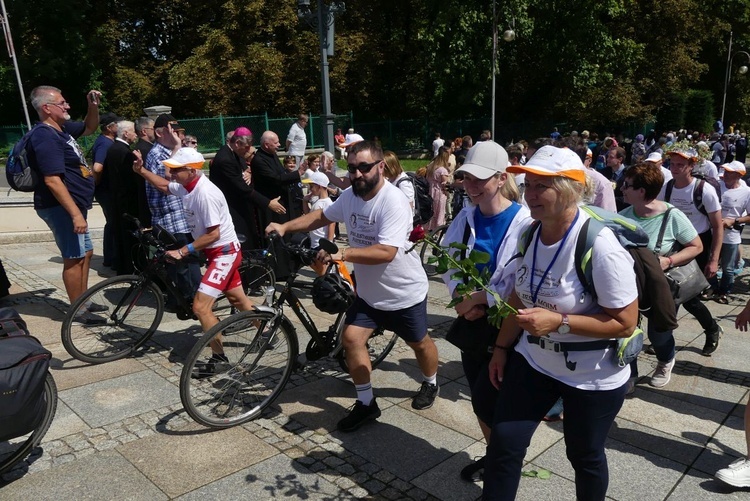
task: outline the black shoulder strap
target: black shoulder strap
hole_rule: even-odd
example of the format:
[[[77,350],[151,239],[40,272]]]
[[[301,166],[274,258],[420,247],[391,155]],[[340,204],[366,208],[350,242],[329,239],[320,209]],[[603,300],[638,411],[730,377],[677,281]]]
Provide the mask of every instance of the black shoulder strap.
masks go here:
[[[707,215],[705,208],[702,201],[703,197],[703,192],[706,181],[703,179],[699,179],[693,191],[693,202],[695,206],[699,211],[705,215]]]
[[[670,179],[667,183],[665,191],[665,195],[664,200],[665,202],[669,202],[671,198],[671,194],[674,186],[674,179]]]
[[[662,223],[659,232],[656,244],[654,249],[654,253],[658,256],[660,255],[661,246],[662,246],[663,237],[665,233],[670,213],[674,207],[669,207],[664,214]]]
[[[462,241],[464,246],[468,245],[468,241],[471,233],[471,229],[468,220],[468,216],[466,220]],[[467,249],[465,246],[461,251],[461,261],[465,260],[467,256]],[[464,276],[464,283],[467,284],[468,282],[468,278]]]

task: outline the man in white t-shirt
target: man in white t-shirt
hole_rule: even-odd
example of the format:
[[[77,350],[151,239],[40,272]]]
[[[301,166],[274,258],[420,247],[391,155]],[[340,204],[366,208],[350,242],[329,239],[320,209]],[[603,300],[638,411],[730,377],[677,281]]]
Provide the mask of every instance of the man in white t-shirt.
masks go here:
[[[723,304],[729,304],[727,295],[731,292],[734,280],[736,265],[741,239],[742,226],[750,220],[750,189],[740,181],[746,172],[745,165],[741,162],[733,161],[721,166],[724,172],[723,179],[720,185],[722,192],[721,206],[722,210],[722,222],[724,233],[720,259],[722,270],[721,281],[715,280],[711,283],[717,290],[716,301]]]
[[[243,311],[253,309],[253,304],[244,291],[238,269],[242,259],[239,241],[235,232],[227,202],[223,194],[201,171],[205,160],[196,149],[183,147],[168,159],[162,162],[167,169],[168,180],[143,168],[143,161],[138,151],[133,152],[136,158],[132,169],[161,192],[180,198],[185,210],[188,227],[193,237],[193,242],[176,250],[169,250],[165,253],[171,260],[178,261],[199,251],[203,251],[209,262],[193,301],[193,311],[205,333],[219,321],[212,311],[216,298],[223,292],[232,305]],[[213,354],[207,362],[197,365],[193,377],[206,377],[212,375],[216,362],[228,362],[219,341],[211,344]]]
[[[662,187],[658,199],[672,204],[686,215],[698,233],[703,245],[703,251],[694,259],[710,281],[716,274],[723,240],[723,227],[721,217],[721,206],[718,195],[713,187],[706,181],[701,182],[691,174],[698,159],[697,151],[689,147],[676,146],[668,152],[670,159],[670,170],[674,179]],[[702,352],[704,356],[710,356],[718,347],[721,332],[721,328],[701,302],[701,298],[708,295],[702,294],[683,303],[686,310],[696,317],[703,328],[706,336],[706,341]],[[696,206],[696,195],[700,195],[701,207]],[[694,193],[700,185],[704,186],[700,194]]]
[[[440,147],[444,146],[445,142],[441,137],[441,136],[440,132],[436,132],[434,141],[432,142],[433,158],[437,157]]]
[[[295,157],[296,168],[299,169],[301,163],[304,157],[307,144],[305,129],[309,121],[308,115],[304,114],[300,114],[297,121],[290,128],[286,141],[286,150],[289,155]]]
[[[272,223],[266,229],[267,234],[275,231],[282,235],[289,232],[310,231],[335,222],[345,222],[350,246],[329,258],[353,263],[357,290],[357,299],[347,312],[343,336],[347,364],[357,391],[357,400],[350,413],[337,424],[340,431],[354,431],[364,424],[378,418],[381,413],[374,396],[370,382],[371,365],[366,343],[377,326],[396,332],[414,351],[424,379],[419,391],[412,400],[412,407],[419,410],[431,407],[439,391],[437,380],[438,355],[436,346],[427,333],[426,300],[428,289],[427,278],[416,253],[405,251],[411,247],[408,237],[412,229],[411,209],[405,196],[384,177],[383,150],[374,141],[361,141],[351,146],[347,158],[351,188],[344,191],[334,203],[323,211],[315,211],[283,224]]]

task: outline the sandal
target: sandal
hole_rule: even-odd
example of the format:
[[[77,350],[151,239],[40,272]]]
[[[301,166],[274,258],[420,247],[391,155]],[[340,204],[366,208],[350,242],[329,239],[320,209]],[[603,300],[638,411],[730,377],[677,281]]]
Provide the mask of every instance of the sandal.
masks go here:
[[[717,300],[715,301],[721,304],[729,304],[729,301],[727,295],[723,294],[714,299]]]
[[[704,301],[710,300],[710,299],[714,298],[714,291],[711,289],[707,289],[705,290],[699,294],[700,299]]]

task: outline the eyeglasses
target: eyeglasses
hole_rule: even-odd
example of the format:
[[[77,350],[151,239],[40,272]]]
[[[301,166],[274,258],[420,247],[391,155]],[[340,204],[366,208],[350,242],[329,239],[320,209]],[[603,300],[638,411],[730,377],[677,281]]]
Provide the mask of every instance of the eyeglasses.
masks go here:
[[[629,183],[626,181],[621,184],[621,190],[624,189],[638,189],[631,183]]]
[[[347,165],[347,169],[350,174],[354,174],[358,171],[362,174],[367,174],[375,166],[384,160],[377,160],[371,163],[362,163],[357,165],[349,164]]]
[[[199,143],[196,141],[186,141],[186,144],[191,144],[196,145]]]
[[[554,187],[539,183],[520,183],[519,186],[523,189],[527,191],[531,191],[542,192]]]
[[[56,106],[64,110],[66,106],[69,106],[69,104],[67,101],[63,101],[60,103],[46,103],[47,105],[51,105]]]

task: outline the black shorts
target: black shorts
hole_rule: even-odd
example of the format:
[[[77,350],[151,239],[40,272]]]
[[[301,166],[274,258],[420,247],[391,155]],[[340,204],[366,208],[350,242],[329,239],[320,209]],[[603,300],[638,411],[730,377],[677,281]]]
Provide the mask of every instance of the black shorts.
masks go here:
[[[407,308],[390,311],[379,310],[372,307],[358,296],[354,303],[347,311],[344,325],[352,325],[366,328],[375,329],[380,326],[386,330],[394,332],[405,341],[415,343],[419,342],[427,335],[427,324],[426,297],[419,303]]]

